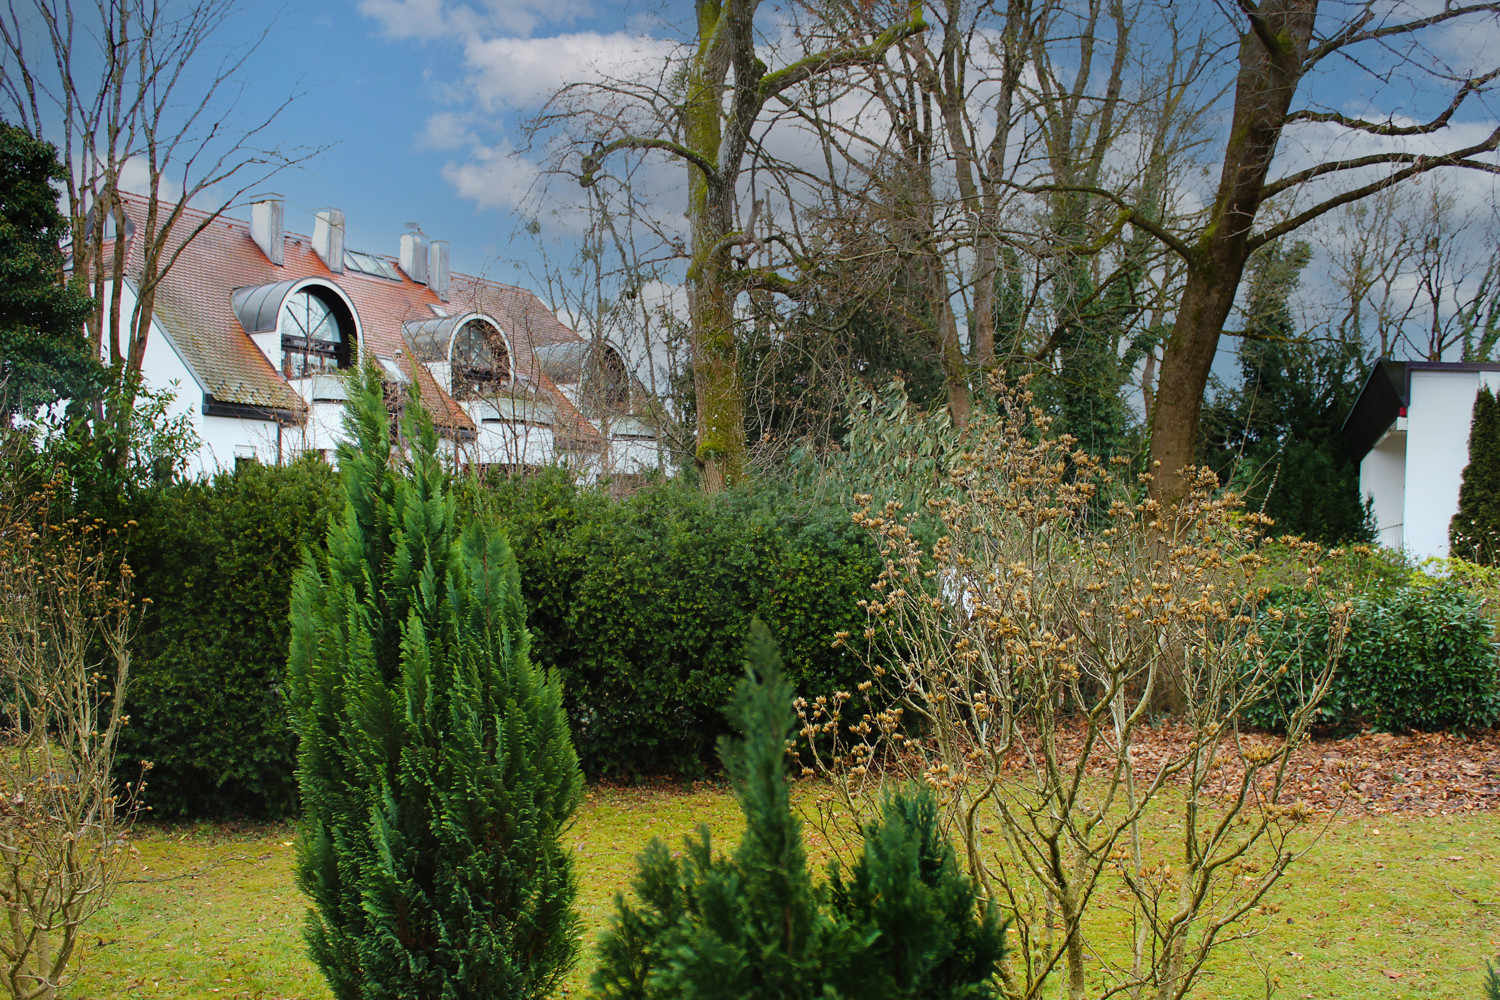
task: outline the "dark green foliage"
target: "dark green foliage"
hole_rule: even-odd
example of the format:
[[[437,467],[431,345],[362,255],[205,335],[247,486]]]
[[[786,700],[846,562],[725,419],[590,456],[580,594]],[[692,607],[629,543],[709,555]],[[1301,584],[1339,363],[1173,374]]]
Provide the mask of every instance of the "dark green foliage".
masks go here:
[[[1458,586],[1441,584],[1427,587],[1411,587],[1391,599],[1373,604],[1361,617],[1349,657],[1356,676],[1358,696],[1364,716],[1373,726],[1386,731],[1457,729],[1488,726],[1500,718],[1500,681],[1493,621],[1482,612],[1478,598]]]
[[[1489,387],[1481,387],[1474,402],[1469,440],[1469,460],[1462,474],[1457,511],[1450,523],[1450,556],[1483,565],[1494,565],[1500,556],[1500,406]]]
[[[844,440],[848,429],[848,386],[851,381],[879,387],[899,377],[914,400],[927,407],[946,403],[946,387],[932,322],[923,297],[912,289],[898,287],[881,307],[863,306],[847,311],[819,308],[785,321],[782,317],[754,330],[741,347],[742,372],[747,387],[746,430],[750,443],[799,442],[821,451]]]
[[[1038,388],[1045,403],[1058,415],[1053,432],[1072,434],[1085,452],[1106,458],[1125,451],[1132,418],[1120,391],[1131,370],[1122,367],[1118,347],[1134,316],[1133,291],[1129,278],[1119,277],[1100,293],[1084,264],[1076,262],[1069,268],[1055,307],[1064,320],[1059,323],[1055,339],[1059,368],[1055,375],[1043,378]]]
[[[27,410],[65,398],[89,397],[101,387],[103,373],[99,360],[91,356],[82,327],[92,305],[88,295],[63,281],[64,256],[60,246],[68,224],[57,208],[57,194],[51,184],[67,176],[53,146],[35,139],[24,130],[0,120],[0,416]]]
[[[1483,984],[1484,992],[1482,1000],[1500,1000],[1500,972],[1493,963],[1486,962],[1487,973]]]
[[[305,814],[298,840],[297,881],[314,903],[306,931],[313,956],[339,999],[482,1000],[549,996],[577,948],[576,883],[561,834],[581,796],[581,782],[556,679],[532,665],[517,567],[503,532],[482,517],[459,529],[430,418],[411,400],[402,430],[412,452],[405,474],[394,467],[379,372],[368,368],[353,379],[344,426],[358,447],[340,447],[345,512],[329,530],[327,555],[310,559],[297,574],[293,592],[289,674],[300,742],[298,774]]]
[[[1289,303],[1311,254],[1308,245],[1299,242],[1286,250],[1274,245],[1261,251],[1252,263],[1246,306],[1246,323],[1238,354],[1241,382],[1237,389],[1221,392],[1204,406],[1198,459],[1245,496],[1247,509],[1261,511],[1275,520],[1275,533],[1296,534],[1327,544],[1374,539],[1369,509],[1359,495],[1358,468],[1343,440],[1341,427],[1361,388],[1364,365],[1361,345],[1355,342],[1315,341],[1298,335]]]
[[[132,723],[122,732],[121,761],[152,761],[145,801],[157,817],[285,816],[296,810],[295,738],[290,728],[284,684],[289,627],[286,615],[293,575],[307,550],[323,541],[329,517],[341,499],[336,475],[327,464],[309,459],[284,468],[251,463],[206,482],[190,482],[142,492],[129,501],[124,516],[137,524],[127,535],[137,594],[153,601],[134,646],[128,707]]]
[[[751,631],[746,677],[738,686],[728,714],[743,737],[721,742],[721,754],[747,826],[732,856],[714,855],[707,829],[688,837],[680,859],[655,839],[639,860],[632,902],[617,896],[617,913],[600,946],[601,962],[592,979],[593,993],[602,1000],[648,1000],[689,997],[705,1000],[797,1000],[827,997],[932,999],[989,996],[996,963],[1003,958],[1004,929],[990,908],[976,908],[973,891],[937,828],[936,810],[929,793],[898,793],[887,800],[881,821],[868,828],[863,854],[847,878],[836,874],[828,893],[813,886],[785,772],[785,745],[795,728],[791,691],[769,632],[757,622]]]
[[[1005,928],[987,907],[976,921],[974,888],[959,867],[952,844],[944,837],[938,821],[936,801],[930,792],[888,794],[882,803],[881,819],[865,827],[863,852],[847,877],[835,868],[829,871],[833,910],[865,945],[851,964],[843,992],[850,997],[929,998],[989,997],[992,993],[989,981],[1004,953]]]
[[[765,620],[795,665],[792,681],[801,689],[818,694],[853,688],[865,672],[857,657],[832,645],[837,631],[861,632],[866,618],[856,602],[867,595],[879,569],[873,544],[837,502],[803,500],[774,485],[735,488],[710,498],[685,483],[651,484],[622,502],[574,485],[560,475],[497,484],[493,497],[495,512],[508,525],[520,561],[538,662],[562,672],[579,753],[590,772],[661,773],[698,771],[712,764],[712,749],[725,728],[721,708],[733,689],[751,617]]]
[[[1483,614],[1478,597],[1455,584],[1442,583],[1424,586],[1413,585],[1356,600],[1344,649],[1318,720],[1328,726],[1343,727],[1362,722],[1387,731],[1434,731],[1485,727],[1500,719],[1500,649],[1495,642],[1493,621]],[[1328,612],[1293,598],[1279,605],[1292,614],[1301,607],[1308,616],[1286,634],[1279,652],[1284,653],[1302,644],[1274,696],[1247,713],[1246,722],[1279,729],[1300,700],[1318,666],[1317,657],[1327,651]]]

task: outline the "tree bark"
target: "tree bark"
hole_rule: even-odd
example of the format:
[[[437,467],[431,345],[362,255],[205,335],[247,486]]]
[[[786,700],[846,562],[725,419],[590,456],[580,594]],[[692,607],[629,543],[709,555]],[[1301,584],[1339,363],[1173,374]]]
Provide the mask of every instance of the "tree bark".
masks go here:
[[[1218,189],[1206,227],[1188,253],[1188,270],[1182,303],[1164,349],[1151,421],[1152,496],[1160,500],[1177,499],[1187,491],[1181,472],[1193,463],[1203,398],[1215,354],[1250,252],[1251,229],[1264,193],[1266,180],[1294,95],[1304,72],[1318,4],[1316,0],[1266,0],[1256,9],[1241,39],[1233,116]]]

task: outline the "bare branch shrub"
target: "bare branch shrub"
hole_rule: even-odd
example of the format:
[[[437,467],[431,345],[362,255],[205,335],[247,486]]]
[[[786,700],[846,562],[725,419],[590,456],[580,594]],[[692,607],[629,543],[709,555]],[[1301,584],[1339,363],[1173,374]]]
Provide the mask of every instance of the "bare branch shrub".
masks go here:
[[[1122,462],[1105,464],[1076,448],[1073,438],[1048,436],[1049,421],[1026,389],[997,386],[998,414],[977,417],[944,464],[944,490],[926,499],[927,517],[893,502],[854,514],[882,542],[886,568],[867,604],[873,711],[854,720],[845,694],[804,706],[805,734],[813,737],[818,766],[835,779],[827,817],[866,815],[878,784],[894,772],[921,777],[938,789],[975,878],[999,905],[1014,912],[1012,957],[1000,973],[1005,997],[1184,997],[1214,948],[1252,931],[1247,921],[1308,842],[1293,837],[1310,810],[1289,800],[1288,759],[1305,737],[1330,680],[1348,618],[1348,604],[1335,604],[1332,649],[1297,650],[1294,611],[1279,610],[1259,580],[1263,518],[1243,512],[1207,471],[1191,471],[1185,498],[1168,507],[1146,496],[1146,482],[1128,482]],[[1245,733],[1237,718],[1287,671],[1288,660],[1287,648],[1314,664],[1307,699],[1278,738]],[[1178,707],[1177,740],[1144,742],[1145,728],[1164,702]],[[1304,546],[1308,600],[1320,597],[1316,548]],[[876,659],[877,649],[896,650],[895,658]]]
[[[122,871],[138,785],[117,790],[112,775],[129,663],[129,641],[139,615],[131,597],[131,569],[111,559],[101,522],[55,518],[51,490],[25,497],[7,484],[0,487],[0,696],[3,700],[3,743],[0,747],[0,920],[0,985],[17,1000],[51,1000],[77,946],[81,926],[105,904]]]

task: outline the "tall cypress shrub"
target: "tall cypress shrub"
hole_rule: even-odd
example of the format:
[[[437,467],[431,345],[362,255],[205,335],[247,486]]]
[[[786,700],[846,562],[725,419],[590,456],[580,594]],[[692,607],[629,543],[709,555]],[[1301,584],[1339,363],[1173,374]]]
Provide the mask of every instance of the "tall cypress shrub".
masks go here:
[[[1493,565],[1500,556],[1500,406],[1489,387],[1481,387],[1474,403],[1469,441],[1469,461],[1462,474],[1457,511],[1450,523],[1450,556],[1485,565]]]
[[[368,368],[352,377],[344,427],[355,444],[339,448],[345,508],[329,529],[327,554],[307,560],[293,584],[289,676],[300,740],[298,778],[305,812],[298,843],[297,881],[313,902],[306,931],[312,954],[340,999],[454,1000],[540,997],[550,992],[574,957],[577,940],[574,873],[559,836],[581,797],[581,777],[562,708],[560,684],[532,666],[516,562],[502,532],[480,518],[459,530],[431,419],[412,399],[402,426],[411,457],[393,456],[379,373]]]

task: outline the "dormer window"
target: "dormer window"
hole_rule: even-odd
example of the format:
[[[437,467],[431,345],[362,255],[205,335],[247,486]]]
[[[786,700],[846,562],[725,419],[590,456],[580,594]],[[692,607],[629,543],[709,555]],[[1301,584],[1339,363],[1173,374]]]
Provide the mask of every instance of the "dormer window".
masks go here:
[[[511,380],[511,361],[503,338],[497,329],[484,320],[474,319],[465,323],[454,337],[450,358],[452,375],[452,394],[455,399],[473,399],[494,393]]]
[[[286,298],[282,308],[280,326],[284,376],[292,379],[333,372],[349,367],[351,360],[349,332],[337,306],[315,288],[308,287],[294,292]]]

